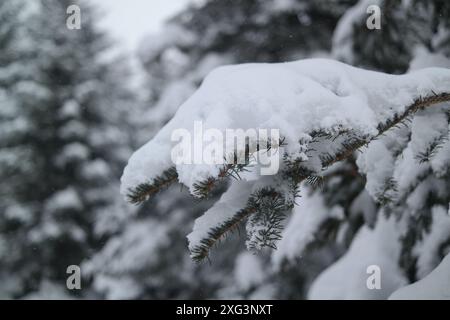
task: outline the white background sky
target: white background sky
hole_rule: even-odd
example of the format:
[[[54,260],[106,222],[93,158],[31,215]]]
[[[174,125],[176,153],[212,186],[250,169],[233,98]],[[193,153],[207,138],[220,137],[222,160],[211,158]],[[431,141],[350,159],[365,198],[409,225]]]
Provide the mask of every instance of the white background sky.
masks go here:
[[[100,22],[100,26],[108,31],[116,39],[120,42],[121,47],[124,47],[127,51],[131,51],[137,48],[142,37],[150,33],[156,32],[161,29],[163,21],[175,14],[193,0],[90,0],[105,13],[103,18]]]

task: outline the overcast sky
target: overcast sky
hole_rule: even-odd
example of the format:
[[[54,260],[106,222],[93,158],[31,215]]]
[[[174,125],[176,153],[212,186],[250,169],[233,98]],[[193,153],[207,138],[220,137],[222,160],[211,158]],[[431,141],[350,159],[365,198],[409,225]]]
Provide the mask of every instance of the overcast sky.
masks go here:
[[[113,37],[117,39],[124,48],[130,51],[135,50],[143,36],[161,30],[162,23],[168,18],[175,14],[194,0],[90,0],[99,7],[105,14],[99,25],[106,29],[111,33]]]

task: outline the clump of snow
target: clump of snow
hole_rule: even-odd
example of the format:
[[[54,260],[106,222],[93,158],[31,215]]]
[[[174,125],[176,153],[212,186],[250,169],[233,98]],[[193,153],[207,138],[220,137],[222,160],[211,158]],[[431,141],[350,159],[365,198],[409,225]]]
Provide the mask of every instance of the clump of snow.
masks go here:
[[[22,299],[27,300],[70,300],[74,298],[68,292],[67,287],[58,283],[45,280],[41,282],[39,289],[28,294]]]
[[[310,194],[308,189],[304,186],[301,190],[300,195],[301,201],[294,207],[291,218],[288,223],[282,234],[282,238],[277,245],[277,249],[272,256],[273,263],[275,268],[279,267],[284,259],[291,261],[302,256],[303,251],[310,242],[314,241],[316,233],[324,221],[330,218],[342,219],[344,216],[343,208],[336,206],[329,208],[325,205],[324,200],[320,193],[314,193]]]
[[[420,113],[416,114],[412,122],[411,129],[411,148],[416,159],[419,154],[425,150],[434,142],[438,142],[444,137],[448,135],[449,125],[447,119],[443,115],[441,107],[434,109],[430,109]]]
[[[265,3],[266,7],[265,11],[268,11],[272,13],[276,13],[286,11],[291,11],[301,9],[302,5],[302,3],[300,3],[294,0],[278,0],[280,1],[271,2],[267,2]]]
[[[75,189],[69,187],[69,188],[60,191],[55,193],[46,203],[45,208],[47,211],[52,212],[72,209],[74,210],[78,210],[82,209],[82,203],[80,197]]]
[[[400,113],[417,98],[428,95],[433,91],[438,94],[447,91],[450,86],[450,70],[434,68],[420,70],[403,75],[397,76],[359,69],[336,61],[323,59],[309,59],[292,62],[269,64],[262,63],[235,65],[217,68],[207,76],[199,89],[182,105],[169,123],[149,142],[133,154],[123,174],[121,192],[126,194],[140,183],[150,183],[163,171],[173,166],[171,159],[171,134],[176,129],[186,129],[194,136],[194,121],[202,121],[205,128],[214,128],[219,130],[225,135],[225,129],[245,129],[254,128],[279,129],[291,151],[295,150],[299,138],[315,130],[350,129],[362,135],[373,136],[377,134],[377,125],[396,113]],[[218,177],[218,165],[179,165],[177,169],[180,181],[191,189],[196,182],[208,176]]]
[[[87,128],[84,124],[79,121],[75,120],[70,120],[59,130],[58,134],[61,138],[70,139],[75,139],[81,137],[82,137],[86,134]]]
[[[82,167],[81,173],[83,177],[88,178],[105,178],[111,175],[111,169],[105,161],[101,159],[95,159],[95,160],[87,162],[84,163]]]
[[[413,214],[425,205],[429,191],[441,194],[443,189],[442,182],[427,176],[432,171],[438,177],[444,175],[449,165],[447,143],[445,139],[448,134],[449,126],[444,113],[446,106],[444,105],[417,112],[409,125],[398,128],[389,132],[367,146],[358,157],[357,162],[359,169],[367,177],[366,188],[370,195],[376,199],[382,196],[396,200],[407,199],[407,204]],[[433,145],[443,143],[442,145],[433,149]]]
[[[20,118],[16,118],[16,119],[12,119],[9,121],[2,123],[2,127],[0,129],[0,133],[2,137],[13,136],[11,135],[23,133],[27,131],[25,130],[30,130],[30,123],[26,119]],[[9,116],[12,118],[14,118],[14,115],[9,115],[5,114],[2,112],[1,116]],[[2,102],[2,107],[4,106]]]
[[[381,0],[360,0],[353,7],[346,11],[344,15],[340,18],[334,32],[332,41],[333,43],[333,56],[348,63],[352,63],[353,59],[353,51],[354,53],[353,43],[355,26],[368,18],[367,12],[367,8],[372,5],[379,5]]]
[[[97,270],[101,270],[105,273],[113,273],[117,274],[134,271],[135,269],[139,269],[143,265],[149,265],[153,262],[158,263],[152,259],[158,249],[170,247],[170,241],[167,228],[156,221],[151,220],[136,222],[127,226],[124,233],[112,239],[95,258],[84,264],[84,268],[87,273]],[[132,246],[134,250],[129,250]],[[151,234],[151,238],[147,237]]]
[[[167,86],[162,94],[155,107],[150,110],[149,118],[150,118],[152,122],[158,123],[162,123],[175,114],[176,111],[181,104],[195,91],[195,87],[191,83],[184,81],[174,81]]]
[[[350,207],[350,216],[354,216],[361,215],[364,217],[364,223],[370,227],[374,227],[376,223],[377,215],[377,207],[373,199],[366,190],[363,190],[354,200]]]
[[[48,97],[51,97],[52,92],[51,94],[50,90],[41,85],[36,82],[32,81],[19,81],[15,86],[15,88],[16,94],[25,96],[26,97],[28,96],[33,98],[35,100],[45,100],[50,98]]]
[[[201,240],[209,238],[209,234],[211,230],[211,226],[218,226],[230,219],[240,210],[244,208],[251,193],[253,184],[251,182],[243,181],[233,181],[229,188],[214,205],[214,206],[207,211],[200,217],[196,219],[192,232],[187,236],[189,243],[189,248],[191,251],[198,246],[201,245]]]
[[[399,193],[407,193],[410,188],[415,184],[419,177],[425,173],[427,169],[427,164],[421,163],[415,158],[411,148],[406,148],[403,152],[400,158],[398,159],[395,171],[393,175],[396,182]]]
[[[60,111],[60,114],[62,118],[75,117],[79,115],[80,111],[80,107],[79,103],[75,100],[69,100],[63,105]]]
[[[396,291],[388,298],[394,300],[450,300],[450,254],[448,254],[438,266],[431,273],[421,280]]]
[[[361,172],[364,172],[367,178],[366,189],[371,196],[375,199],[378,199],[384,192],[386,181],[392,176],[394,169],[394,160],[392,155],[382,141],[373,141],[367,149],[358,157],[357,162],[358,167]]]
[[[161,124],[165,124],[176,112],[182,103],[188,99],[197,88],[198,85],[207,74],[216,67],[229,63],[228,58],[225,56],[211,53],[204,56],[201,60],[197,62],[196,68],[193,71],[190,65],[186,66],[177,66],[176,70],[171,62],[164,61],[171,68],[169,68],[172,74],[170,77],[178,79],[171,82],[164,87],[158,98],[158,102],[143,116],[142,121],[150,127],[160,128]]]
[[[73,142],[73,143],[68,144],[62,149],[61,153],[56,156],[56,163],[62,166],[63,165],[69,162],[73,161],[86,160],[89,156],[90,151],[88,147],[85,145],[81,143],[77,142]]]
[[[3,213],[6,218],[13,220],[17,220],[23,222],[28,222],[32,221],[33,215],[32,216],[32,211],[27,207],[22,205],[14,204],[13,205],[7,206]]]
[[[413,140],[418,142],[412,145],[417,154],[421,150],[426,150],[428,144],[442,138],[447,139],[435,153],[430,162],[431,167],[436,176],[441,177],[450,169],[450,160],[448,156],[450,153],[450,138],[449,136],[450,128],[442,111],[445,108],[449,109],[450,104],[446,103],[442,108],[435,110],[427,110],[427,112],[421,112],[420,117],[416,117],[413,121],[414,128],[413,129]],[[429,67],[440,67],[450,69],[450,59],[440,53],[433,53],[423,47],[416,47],[414,59],[411,61],[409,70],[411,71]]]
[[[417,47],[414,53],[414,57],[410,64],[409,70],[416,70],[425,68],[433,66],[434,67],[450,68],[450,59],[445,56],[441,53],[435,53],[429,52],[427,48],[421,47]]]
[[[185,29],[181,29],[181,27],[171,23],[168,23],[164,29],[164,34],[151,34],[146,37],[143,42],[144,44],[139,49],[139,54],[142,60],[147,61],[155,59],[158,55],[165,51],[178,45],[182,47],[184,46],[188,46],[194,42],[196,38],[192,33]]]
[[[105,292],[109,300],[114,300],[137,299],[142,293],[142,285],[134,279],[125,276],[121,277],[115,276],[110,276],[106,274],[100,274],[95,277],[94,283],[94,287],[101,292]]]
[[[234,272],[234,276],[237,284],[241,290],[248,290],[255,286],[261,284],[265,278],[265,273],[261,262],[257,256],[248,252],[243,252],[239,254],[236,260]]]
[[[162,251],[170,250],[172,243],[167,225],[153,218],[148,218],[127,224],[123,232],[111,238],[110,240],[94,258],[88,260],[82,264],[81,268],[86,275],[95,276],[94,285],[95,289],[105,294],[108,299],[132,299],[137,297],[141,294],[142,286],[131,276],[144,269],[149,270],[154,270],[161,261],[155,258]],[[155,280],[150,277],[149,281]]]
[[[431,160],[431,166],[434,173],[439,177],[441,177],[445,175],[448,170],[450,170],[450,159],[448,156],[450,153],[450,136],[449,137],[448,135],[447,139],[441,147],[436,154]],[[450,124],[449,126],[449,135],[450,135]]]
[[[430,232],[425,235],[423,241],[416,245],[414,251],[418,257],[417,262],[417,274],[420,280],[427,275],[439,264],[439,260],[441,245],[450,239],[450,215],[448,215],[447,209],[442,206],[434,206],[432,209],[432,223]]]
[[[309,292],[309,299],[385,299],[393,292],[400,287],[405,285],[407,282],[397,264],[400,251],[400,247],[398,239],[399,235],[399,230],[394,218],[387,219],[380,213],[375,229],[372,230],[365,226],[359,231],[346,254],[322,273],[313,283]],[[373,265],[378,266],[381,272],[381,289],[369,289],[367,285],[367,280],[371,274],[367,272],[369,267]]]
[[[18,276],[14,276],[9,273],[5,274],[5,272],[1,272],[3,273],[0,273],[0,279],[2,283],[2,285],[0,288],[0,299],[5,300],[11,299],[11,297],[15,295],[13,294],[16,292],[17,288],[21,286],[21,280]],[[6,247],[6,243],[1,243],[3,242],[0,236],[0,256],[3,260],[2,254],[6,254],[7,249]]]

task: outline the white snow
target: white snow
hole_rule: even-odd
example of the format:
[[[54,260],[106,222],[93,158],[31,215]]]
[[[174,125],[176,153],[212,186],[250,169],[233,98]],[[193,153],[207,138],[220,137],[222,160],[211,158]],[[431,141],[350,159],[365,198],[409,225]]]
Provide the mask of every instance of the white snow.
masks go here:
[[[365,21],[368,16],[367,9],[370,5],[379,5],[381,0],[360,0],[353,7],[346,11],[342,17],[339,20],[334,32],[332,41],[333,45],[333,49],[332,53],[334,57],[348,63],[352,63],[354,49],[353,47],[354,31],[355,26],[365,26]]]
[[[111,175],[111,170],[107,163],[104,160],[100,159],[96,159],[92,161],[86,161],[83,165],[81,171],[81,173],[83,177],[92,179],[93,178],[105,178]]]
[[[195,91],[199,83],[210,71],[219,66],[227,64],[228,60],[224,57],[216,54],[208,54],[198,62],[195,69],[191,70],[189,65],[183,65],[179,62],[174,67],[174,63],[165,61],[168,66],[169,71],[173,73],[170,77],[178,79],[169,83],[163,90],[158,99],[158,101],[144,116],[144,121],[150,122],[151,124],[159,129],[161,125],[167,122],[176,112],[182,103],[190,97]]]
[[[62,149],[61,153],[56,156],[56,162],[59,164],[63,164],[70,161],[79,160],[86,160],[89,156],[90,151],[88,147],[85,145],[81,143],[77,142],[73,142],[73,143],[68,144]]]
[[[450,254],[448,254],[438,266],[427,276],[423,279],[417,282],[402,288],[394,292],[388,299],[395,300],[450,300]]]
[[[180,81],[175,81],[169,84],[164,90],[160,98],[154,108],[150,109],[148,118],[153,122],[158,123],[163,123],[169,119],[174,115],[180,105],[195,91],[195,87],[190,83],[182,80]]]
[[[96,275],[94,282],[94,287],[101,292],[105,292],[108,298],[112,300],[118,300],[137,299],[142,293],[142,288],[140,283],[133,279],[128,277],[123,277],[111,276],[103,274]]]
[[[23,299],[26,300],[69,300],[74,299],[68,292],[67,287],[56,282],[52,282],[47,280],[43,280],[40,284],[39,289],[26,295]]]
[[[367,191],[368,190],[363,190],[353,201],[350,207],[350,216],[356,216],[360,214],[364,217],[365,224],[369,226],[374,226],[376,221],[377,215],[377,208],[375,203],[372,198]]]
[[[68,100],[62,107],[60,111],[61,118],[76,117],[78,116],[80,112],[80,108],[81,108],[79,104],[76,100]]]
[[[28,223],[32,222],[33,214],[29,208],[25,206],[16,204],[14,204],[10,206],[7,206],[3,213],[5,217],[9,219],[16,220],[20,221],[24,223]]]
[[[94,285],[95,289],[105,294],[108,299],[132,299],[138,297],[142,289],[142,285],[136,282],[133,275],[144,270],[152,271],[159,267],[161,262],[157,257],[171,249],[173,241],[170,236],[170,229],[168,225],[151,217],[134,221],[130,223],[126,223],[122,232],[112,237],[109,241],[93,258],[86,261],[80,266],[84,274],[88,275],[95,276]],[[149,277],[148,281],[158,281],[160,279]]]
[[[403,152],[401,156],[398,160],[396,164],[396,168],[393,176],[396,182],[399,193],[407,193],[411,186],[415,184],[419,176],[421,176],[427,169],[427,165],[423,163],[419,163],[414,156],[412,152],[411,148],[406,148]]]
[[[160,53],[166,51],[167,49],[175,47],[175,45],[186,46],[192,44],[195,40],[195,36],[186,29],[181,29],[181,27],[171,23],[167,23],[164,28],[164,32],[162,33],[157,32],[146,36],[142,43],[143,43],[139,48],[139,54],[142,60],[152,60],[156,58]]]
[[[433,142],[441,140],[442,136],[447,136],[448,134],[449,125],[445,116],[444,117],[441,108],[437,108],[435,109],[430,109],[415,115],[415,116],[412,122],[411,129],[412,134],[411,137],[411,148],[414,155],[417,155],[427,149],[429,145]]]
[[[391,131],[369,144],[367,148],[363,148],[357,162],[359,169],[367,177],[366,188],[370,195],[376,199],[383,194],[394,199],[402,199],[408,195],[407,203],[412,213],[421,208],[425,205],[427,194],[426,190],[434,190],[438,193],[442,187],[441,182],[430,177],[426,179],[431,167],[437,177],[444,175],[449,165],[448,152],[448,141],[443,144],[441,148],[437,148],[429,161],[421,162],[421,154],[428,149],[434,143],[441,141],[443,137],[447,136],[449,126],[443,110],[447,107],[443,105],[418,112],[408,127],[401,127]],[[395,190],[384,190],[389,179],[395,183]]]
[[[367,178],[366,189],[371,196],[375,199],[378,199],[383,193],[386,180],[392,176],[394,169],[394,161],[393,157],[383,142],[378,140],[379,141],[373,141],[368,148],[364,150],[362,154],[358,157],[357,162],[358,167],[361,172],[364,172]]]
[[[290,219],[282,234],[282,238],[277,245],[277,250],[272,253],[272,260],[275,268],[278,268],[284,259],[292,261],[302,256],[303,251],[309,243],[313,241],[318,230],[326,219],[333,218],[340,219],[344,218],[344,214],[342,208],[338,206],[331,208],[327,208],[320,193],[316,193],[310,194],[310,190],[303,186],[300,193],[300,199],[295,206]]]
[[[49,99],[50,96],[51,98],[51,94],[50,90],[41,85],[36,82],[30,81],[20,81],[14,86],[15,93],[20,95],[32,97],[33,99],[38,100],[43,99],[41,100]]]
[[[68,123],[59,130],[58,135],[63,138],[69,139],[73,139],[79,137],[83,137],[86,133],[88,129],[87,128],[84,124],[79,121],[75,120],[70,120]]]
[[[230,219],[240,210],[244,208],[252,191],[252,182],[243,181],[233,181],[229,188],[214,205],[214,206],[207,211],[200,217],[196,219],[192,232],[187,236],[189,243],[189,249],[192,250],[201,244],[201,240],[209,238],[209,234],[211,230],[211,226],[218,226]]]
[[[56,192],[46,203],[45,207],[47,211],[52,212],[71,209],[78,210],[82,209],[82,203],[80,198],[77,192],[74,188],[70,187],[63,190]]]
[[[235,279],[238,286],[241,290],[248,290],[255,286],[259,285],[264,281],[265,277],[265,273],[261,262],[257,256],[249,252],[241,252],[236,259],[234,274]]]
[[[377,224],[374,230],[370,230],[367,226],[363,226],[356,236],[346,254],[317,277],[311,287],[308,295],[309,299],[385,299],[394,291],[407,283],[397,263],[400,251],[399,240],[399,230],[393,217],[387,220],[383,216],[380,212]],[[367,280],[371,274],[367,273],[368,267],[373,265],[378,266],[381,271],[381,289],[369,289],[367,286]]]
[[[281,134],[292,149],[296,147],[298,139],[313,130],[352,129],[362,134],[377,135],[377,124],[397,112],[401,112],[419,96],[430,95],[432,90],[438,94],[446,91],[450,86],[450,70],[435,68],[425,69],[398,76],[359,69],[336,61],[323,59],[307,59],[293,62],[269,64],[260,63],[229,66],[217,68],[207,76],[199,89],[182,105],[169,123],[150,141],[132,155],[122,177],[122,193],[127,194],[129,190],[141,183],[151,183],[156,176],[173,165],[171,161],[171,135],[173,130],[183,128],[193,133],[194,121],[202,121],[205,128],[215,128],[224,133],[226,129],[244,129],[253,128],[280,129]],[[218,173],[217,165],[177,166],[180,182],[192,189],[194,183],[207,176],[215,177]]]
[[[430,273],[439,263],[439,254],[440,246],[448,240],[450,240],[450,217],[447,213],[447,209],[442,206],[434,206],[432,209],[432,218],[433,220],[430,232],[424,236],[424,240],[415,246],[414,251],[418,255],[417,266],[417,276],[421,279]]]
[[[431,166],[434,173],[439,177],[445,176],[446,171],[447,173],[450,168],[450,157],[448,156],[450,153],[450,136],[447,136],[447,141],[446,141],[431,160]],[[450,135],[450,125],[448,129],[449,131],[449,135]]]
[[[152,258],[156,254],[157,250],[166,249],[170,246],[170,240],[167,227],[151,219],[143,221],[138,221],[128,225],[123,233],[118,236],[111,239],[108,243],[96,257],[83,265],[86,272],[89,273],[95,270],[101,270],[105,273],[114,273],[119,274],[127,272],[131,272],[140,268],[143,264],[149,267],[153,263],[158,263]]]
[[[410,64],[409,70],[416,70],[425,68],[433,66],[434,67],[450,68],[450,59],[441,53],[435,53],[429,52],[427,48],[421,47],[417,47],[414,53],[414,57]]]
[[[431,167],[436,176],[441,177],[446,173],[450,166],[450,159],[448,156],[450,153],[450,128],[442,111],[446,109],[450,111],[450,104],[442,104],[442,108],[429,110],[416,116],[413,121],[413,136],[411,140],[414,141],[412,147],[416,154],[421,150],[427,147],[427,143],[447,135],[447,140],[442,144],[441,148],[436,151],[430,162]],[[412,71],[429,67],[438,67],[450,69],[450,59],[440,53],[432,53],[426,48],[420,46],[415,48],[414,59],[411,61],[409,70]]]

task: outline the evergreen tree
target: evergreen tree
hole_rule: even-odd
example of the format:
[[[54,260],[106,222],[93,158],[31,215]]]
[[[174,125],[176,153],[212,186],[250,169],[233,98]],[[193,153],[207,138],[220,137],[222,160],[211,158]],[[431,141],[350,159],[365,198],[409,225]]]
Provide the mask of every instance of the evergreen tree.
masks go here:
[[[311,0],[210,0],[192,5],[168,21],[162,32],[146,39],[139,53],[148,78],[148,109],[145,113],[126,85],[127,75],[124,64],[106,54],[111,43],[95,26],[96,11],[84,1],[54,0],[5,0],[0,3],[0,264],[0,297],[30,298],[78,296],[116,298],[343,298],[374,299],[391,298],[438,297],[439,289],[448,293],[448,254],[450,243],[449,128],[450,4],[443,0],[423,1]],[[188,126],[190,120],[202,119],[212,126],[245,127],[263,125],[256,120],[271,114],[278,116],[269,120],[280,127],[282,139],[252,149],[249,143],[246,152],[279,152],[283,159],[278,175],[256,178],[252,173],[258,165],[228,165],[209,172],[207,167],[171,167],[166,136],[171,125]],[[313,57],[335,58],[356,67],[394,74],[410,73],[401,77],[375,74],[327,60],[311,60],[277,66],[262,65],[216,67],[247,62],[282,62]],[[66,290],[67,266],[80,265],[84,277],[81,292]],[[119,198],[118,180],[130,152],[154,136],[151,142],[132,157],[122,179],[122,191],[130,202],[143,205],[132,209]],[[81,7],[82,30],[66,29],[67,7],[75,3]],[[377,3],[382,11],[380,31],[366,29],[367,7]],[[367,290],[367,266],[381,267],[383,290]],[[351,112],[336,112],[328,106],[348,108]],[[421,71],[425,67],[444,68]],[[185,186],[173,185],[178,180]]]
[[[3,232],[6,227],[2,224],[8,220],[7,216],[12,212],[7,208],[16,208],[17,213],[25,213],[21,216],[16,213],[16,220],[27,219],[27,210],[21,210],[22,206],[14,200],[14,191],[20,190],[20,182],[16,178],[30,173],[24,161],[30,161],[30,153],[27,149],[15,144],[16,136],[24,133],[30,123],[19,117],[20,110],[17,105],[18,93],[13,90],[20,81],[24,81],[30,76],[28,71],[23,66],[27,58],[26,44],[22,41],[24,30],[20,25],[24,18],[21,14],[25,4],[20,1],[5,1],[0,4],[0,111],[0,130],[1,134],[0,147],[0,177],[2,181],[0,188],[1,201],[0,206],[2,223],[0,238],[0,258],[3,265],[11,263],[11,258],[8,243]],[[3,284],[0,289],[0,297],[8,297],[16,287],[20,277],[9,275],[6,269],[1,269],[0,278]]]
[[[383,147],[374,142],[360,158],[358,165],[361,172],[367,174],[366,189],[380,206],[378,216],[393,215],[404,224],[397,224],[391,219],[387,223],[396,225],[391,239],[399,243],[396,253],[387,260],[392,265],[399,268],[397,273],[403,284],[421,279],[437,266],[447,252],[449,239],[444,230],[450,230],[446,227],[449,219],[441,211],[446,212],[450,200],[448,191],[448,115],[448,103],[438,108],[422,111],[386,136],[380,139]],[[405,6],[395,1],[381,1],[382,15],[382,30],[372,31],[363,28],[366,16],[362,15],[366,2],[361,1],[344,16],[339,24],[334,36],[334,52],[338,58],[351,63],[387,72],[398,72],[411,71],[427,67],[450,67],[449,53],[448,22],[450,7],[446,1],[412,1]],[[392,169],[385,173],[377,172],[367,164],[371,162],[370,157],[377,157],[386,159]],[[346,257],[349,264],[361,258],[362,253],[355,253]],[[340,277],[331,270],[327,272],[329,280],[322,280],[325,287],[332,278]],[[336,297],[344,297],[351,289],[344,287]],[[437,232],[437,225],[442,225],[442,230]],[[386,298],[392,292],[385,292],[383,297]],[[320,291],[316,291],[315,296],[321,296]],[[377,228],[373,233],[380,233]],[[355,242],[363,242],[355,238]]]
[[[9,42],[13,53],[14,65],[10,69],[2,68],[2,79],[11,72],[25,73],[23,77],[10,77],[6,91],[10,97],[10,115],[2,117],[2,128],[11,128],[12,132],[1,136],[2,158],[10,159],[7,172],[2,170],[2,192],[7,189],[8,197],[0,205],[5,214],[1,215],[0,226],[3,247],[9,248],[6,253],[2,251],[0,273],[4,275],[14,275],[14,285],[8,293],[9,297],[42,296],[81,294],[75,290],[70,292],[66,289],[67,267],[71,265],[79,265],[99,247],[101,239],[94,228],[94,222],[103,219],[106,211],[114,218],[114,211],[123,210],[117,200],[117,180],[124,162],[129,152],[126,124],[132,100],[128,89],[121,83],[126,75],[116,61],[108,60],[104,54],[109,45],[107,38],[96,29],[94,10],[84,2],[76,2],[81,8],[81,30],[70,30],[66,27],[67,9],[74,1],[44,0],[25,5],[26,19],[20,20],[21,15],[8,12],[15,9],[17,1],[2,1],[0,13],[8,18],[0,21],[2,29],[21,33]],[[15,60],[22,55],[26,56],[25,60]],[[88,289],[81,292],[89,295]],[[8,42],[2,42],[2,46],[7,46]],[[24,24],[20,29],[16,24]],[[1,55],[4,60],[9,55]]]
[[[285,61],[312,55],[326,55],[330,49],[332,32],[339,18],[353,1],[289,1],[282,5],[275,1],[235,1],[208,1],[198,6],[193,5],[168,21],[163,31],[146,39],[140,50],[140,56],[148,74],[150,109],[142,118],[146,127],[141,134],[142,144],[172,117],[179,105],[192,94],[210,70],[220,65],[233,63],[261,61],[268,62]],[[171,298],[248,297],[252,296],[266,298],[281,296],[288,298],[300,298],[305,296],[304,287],[304,271],[294,270],[277,275],[265,271],[261,281],[244,288],[235,285],[240,279],[238,269],[245,268],[245,264],[234,262],[245,248],[243,241],[229,241],[211,256],[211,264],[192,265],[183,239],[192,227],[193,220],[212,205],[211,201],[192,207],[192,201],[186,189],[181,192],[178,187],[172,188],[141,207],[135,221],[129,224],[147,224],[151,229],[155,223],[165,230],[171,240],[160,242],[149,232],[133,236],[133,246],[127,240],[135,227],[130,226],[107,244],[102,252],[95,257],[89,266],[98,282],[98,287],[110,297]],[[269,254],[254,258],[263,270],[270,268]],[[142,257],[129,271],[125,257]],[[155,252],[145,249],[147,243],[155,243],[159,249]],[[217,199],[220,189],[212,192],[211,200]],[[315,273],[325,264],[318,263]],[[166,279],[174,286],[178,290],[173,290]],[[126,288],[133,288],[128,295]],[[169,245],[171,253],[166,250]]]
[[[191,254],[194,259],[203,260],[220,239],[247,219],[248,243],[253,248],[278,245],[281,250],[272,257],[276,265],[305,255],[309,250],[333,243],[341,247],[333,252],[349,252],[326,272],[332,276],[319,277],[311,297],[321,297],[320,288],[329,288],[336,279],[344,279],[342,272],[352,272],[350,268],[337,267],[354,265],[358,261],[356,283],[348,280],[349,287],[343,284],[333,297],[349,297],[348,293],[365,298],[385,298],[397,288],[422,277],[436,266],[445,254],[449,239],[430,224],[432,219],[446,220],[441,213],[448,212],[448,134],[448,92],[435,93],[433,86],[421,96],[411,88],[411,102],[403,105],[403,110],[381,119],[377,126],[380,137],[360,135],[352,128],[348,131],[315,131],[308,133],[310,140],[302,143],[312,150],[308,156],[321,163],[319,172],[314,161],[303,163],[288,155],[285,161],[286,170],[281,175],[283,182],[275,178],[268,186],[250,194],[247,202],[242,205],[234,194],[245,194],[245,182],[241,188],[233,183],[229,190],[196,224],[204,226],[189,237]],[[367,2],[362,1],[345,14],[339,23],[334,38],[334,54],[356,65],[397,73],[422,67],[417,58],[422,46],[431,51],[437,66],[448,67],[445,62],[447,26],[447,5],[441,1],[426,2],[414,1],[404,6],[389,2],[381,2],[386,23],[380,32],[365,29]],[[183,174],[178,167],[176,172],[170,170],[146,177],[154,183],[129,184],[127,170],[123,179],[131,202],[141,202]],[[370,293],[360,277],[368,261],[380,264],[389,274],[387,291]],[[195,196],[206,196],[216,181],[228,176],[229,171],[224,170],[224,174],[205,180],[194,178],[194,184],[186,183]],[[200,96],[219,82],[220,76],[227,77],[226,69],[220,69],[196,95]],[[291,201],[291,195],[297,195],[299,185],[304,191],[299,201],[306,199],[308,204],[299,206]],[[369,100],[378,99],[389,109],[389,97],[377,96],[375,86]],[[292,217],[285,228],[279,221],[292,209],[300,212]],[[379,255],[390,238],[393,252]],[[360,243],[375,243],[372,251],[366,252],[356,249],[366,247]],[[355,163],[352,159],[354,152],[368,144]],[[222,212],[221,206],[230,205],[230,210],[241,208],[235,214]],[[315,64],[316,70],[316,81],[327,74]],[[402,88],[393,86],[392,92],[384,92],[396,98]],[[339,89],[333,89],[333,84],[323,81],[322,85],[340,95]],[[165,136],[162,130],[153,143],[157,144]],[[211,219],[208,231],[199,237],[207,222]],[[184,109],[195,106],[189,99]],[[398,27],[406,20],[401,17],[409,17],[406,26]],[[269,280],[260,278],[259,283],[268,284]],[[366,181],[358,175],[358,171],[366,175]],[[290,187],[283,185],[287,181],[294,182]],[[422,271],[417,274],[417,261]],[[433,124],[433,128],[426,127],[427,122]],[[148,171],[142,166],[141,175]],[[221,215],[230,219],[220,220]],[[248,83],[248,91],[254,88]],[[266,94],[259,89],[262,98]],[[139,153],[145,153],[145,146]],[[368,47],[362,44],[363,38]]]

